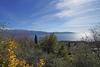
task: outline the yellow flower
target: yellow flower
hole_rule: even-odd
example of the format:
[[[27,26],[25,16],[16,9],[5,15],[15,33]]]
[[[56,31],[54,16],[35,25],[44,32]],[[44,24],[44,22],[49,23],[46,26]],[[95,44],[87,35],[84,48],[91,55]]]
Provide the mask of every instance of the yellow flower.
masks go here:
[[[9,39],[8,42],[7,47],[6,45],[7,50],[6,54],[7,53],[6,57],[8,65],[8,67],[17,67],[15,66],[20,65],[22,67],[32,67],[28,65],[30,64],[27,64],[25,60],[20,60],[16,58],[16,55],[14,51],[13,51],[16,47],[16,41],[12,39]]]
[[[41,58],[40,57],[38,64],[37,62],[37,67],[42,67],[45,63],[45,59]]]

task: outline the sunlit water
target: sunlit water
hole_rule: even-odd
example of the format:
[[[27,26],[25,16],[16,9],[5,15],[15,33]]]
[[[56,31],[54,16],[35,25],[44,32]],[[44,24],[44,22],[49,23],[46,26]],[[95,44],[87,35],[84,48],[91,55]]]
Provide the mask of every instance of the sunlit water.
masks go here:
[[[64,33],[62,34],[56,34],[58,41],[79,41],[83,39],[88,39],[86,38],[91,39],[91,34],[89,33],[70,33],[68,34]]]

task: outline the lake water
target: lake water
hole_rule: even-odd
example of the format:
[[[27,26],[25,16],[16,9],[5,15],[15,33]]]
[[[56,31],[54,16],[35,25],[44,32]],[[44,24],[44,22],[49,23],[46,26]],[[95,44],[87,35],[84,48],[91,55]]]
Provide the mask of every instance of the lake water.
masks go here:
[[[56,34],[58,41],[76,41],[81,40],[81,36],[80,35],[76,33],[72,33],[68,34],[64,33],[66,34]]]

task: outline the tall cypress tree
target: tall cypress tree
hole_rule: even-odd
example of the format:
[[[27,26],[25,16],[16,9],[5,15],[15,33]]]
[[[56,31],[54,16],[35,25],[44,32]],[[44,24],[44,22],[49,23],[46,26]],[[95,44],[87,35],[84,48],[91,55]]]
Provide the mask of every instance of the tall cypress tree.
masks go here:
[[[34,37],[35,44],[38,44],[38,38],[36,34],[35,35],[35,39]]]

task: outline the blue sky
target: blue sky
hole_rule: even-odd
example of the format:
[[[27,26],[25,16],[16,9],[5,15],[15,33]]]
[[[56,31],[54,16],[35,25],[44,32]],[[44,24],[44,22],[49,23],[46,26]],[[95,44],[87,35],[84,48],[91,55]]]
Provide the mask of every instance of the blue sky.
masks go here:
[[[100,0],[0,0],[0,23],[2,23],[7,24],[10,28],[15,29],[21,29],[32,30],[43,31],[54,32],[52,31],[61,32],[85,32],[92,27],[99,24],[97,23],[100,23]]]

